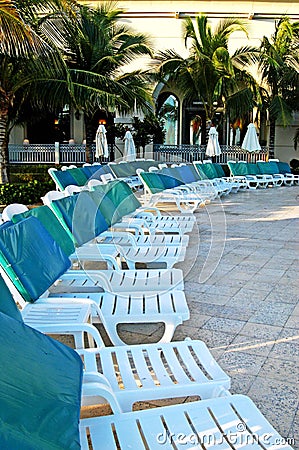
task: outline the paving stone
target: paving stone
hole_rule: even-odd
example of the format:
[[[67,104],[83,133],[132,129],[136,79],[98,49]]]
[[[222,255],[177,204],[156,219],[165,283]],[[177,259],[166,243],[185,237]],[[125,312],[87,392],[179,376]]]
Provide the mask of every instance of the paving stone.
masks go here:
[[[282,329],[282,327],[269,325],[252,323],[246,323],[242,329],[240,333],[240,335],[250,336],[258,339],[262,339],[266,340],[273,341],[279,337],[281,333]]]
[[[243,327],[245,323],[244,321],[230,319],[228,318],[217,317],[213,317],[207,321],[201,328],[206,329],[225,332],[228,333],[238,333]]]
[[[209,305],[224,305],[228,302],[230,298],[229,296],[225,296],[212,294],[206,292],[200,293],[192,292],[194,291],[185,290],[186,296],[189,302],[192,303],[205,303]]]
[[[268,376],[265,378],[258,376],[249,389],[248,394],[275,428],[280,432],[283,437],[287,437],[288,435],[294,419],[294,415],[290,414],[290,411],[296,411],[298,407],[298,400],[299,396],[298,387],[293,383],[284,382],[272,379]]]
[[[247,395],[250,388],[255,379],[255,376],[251,375],[238,374],[234,374],[232,378],[231,379],[231,385],[230,392],[233,394],[240,394]]]
[[[266,358],[265,356],[254,355],[245,351],[240,350],[231,348],[230,344],[226,351],[222,355],[218,361],[222,368],[233,378],[235,374],[244,375],[258,375],[259,372]]]
[[[249,354],[261,356],[268,356],[272,349],[275,341],[271,340],[259,339],[247,336],[242,335],[238,334],[230,345],[229,349],[232,351],[243,351]]]
[[[258,291],[252,288],[250,289],[242,287],[232,298],[232,301],[236,301],[241,300],[243,304],[244,304],[248,303],[249,305],[253,303],[258,302],[259,305],[261,303],[260,302],[265,300],[269,294],[267,291],[263,290]]]
[[[298,383],[298,366],[296,361],[290,360],[284,360],[273,358],[268,357],[266,360],[259,373],[259,376],[266,378],[269,377],[272,379],[276,379],[279,381],[286,380],[290,383]]]
[[[264,323],[269,325],[284,326],[287,321],[290,314],[294,308],[293,304],[280,303],[272,301],[267,302],[265,301],[261,305],[259,310],[256,313],[255,312],[249,322]]]
[[[299,295],[298,259],[299,239],[295,233],[299,216],[299,187],[240,192],[213,202],[196,214],[198,226],[190,234],[190,242],[184,263],[176,264],[184,270],[185,292],[191,315],[190,320],[176,328],[173,340],[182,340],[188,337],[204,341],[219,364],[232,378],[231,392],[249,395],[282,436],[298,439],[293,449],[299,449],[298,375],[299,359]],[[122,326],[122,335],[133,342],[152,342],[160,336],[164,328],[150,325],[140,325],[133,330],[128,326]],[[160,402],[148,402],[144,407],[156,407]],[[223,240],[225,228],[226,232],[225,247]],[[212,254],[207,258],[212,243]],[[211,234],[211,222],[215,228]],[[189,397],[179,401],[190,401]]]

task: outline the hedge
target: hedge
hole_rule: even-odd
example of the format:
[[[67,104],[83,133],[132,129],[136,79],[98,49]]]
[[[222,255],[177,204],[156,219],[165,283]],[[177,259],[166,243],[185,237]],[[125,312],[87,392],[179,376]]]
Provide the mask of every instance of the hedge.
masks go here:
[[[37,180],[33,180],[28,182],[24,184],[15,183],[11,183],[3,185],[0,185],[0,205],[7,205],[13,203],[22,203],[26,205],[35,204],[41,202],[41,197],[45,195],[49,190],[54,190],[54,185],[53,181],[46,181],[42,182]]]

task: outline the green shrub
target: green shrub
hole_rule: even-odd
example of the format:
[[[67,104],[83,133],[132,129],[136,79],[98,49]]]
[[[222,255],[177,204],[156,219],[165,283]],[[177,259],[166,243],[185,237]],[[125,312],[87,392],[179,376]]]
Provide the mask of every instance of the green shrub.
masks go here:
[[[54,190],[54,183],[51,181],[41,182],[37,180],[34,180],[24,184],[9,183],[4,185],[0,185],[0,205],[7,205],[11,203],[22,203],[28,205],[42,202],[41,201],[41,197],[45,195],[49,190]]]
[[[27,183],[31,181],[37,180],[42,182],[47,181],[51,179],[48,173],[48,168],[51,166],[36,164],[38,165],[26,165],[14,164],[9,166],[9,178],[11,183]]]

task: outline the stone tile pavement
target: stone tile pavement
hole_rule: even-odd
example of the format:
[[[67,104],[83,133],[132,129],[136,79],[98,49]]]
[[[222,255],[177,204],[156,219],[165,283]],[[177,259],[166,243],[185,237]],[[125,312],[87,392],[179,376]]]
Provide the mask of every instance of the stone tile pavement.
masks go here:
[[[197,224],[191,234],[185,262],[176,265],[184,270],[185,291],[191,314],[191,319],[176,329],[174,340],[181,340],[188,336],[205,342],[223,369],[231,376],[232,382],[231,392],[249,395],[282,436],[290,439],[294,449],[299,449],[299,394],[298,389],[299,355],[299,285],[298,272],[299,228],[299,187],[286,187],[282,188],[241,192],[213,202],[205,208],[196,212]],[[157,337],[160,329],[150,326],[122,327],[122,335],[129,343],[149,342]],[[148,406],[155,406],[159,402],[152,402]]]

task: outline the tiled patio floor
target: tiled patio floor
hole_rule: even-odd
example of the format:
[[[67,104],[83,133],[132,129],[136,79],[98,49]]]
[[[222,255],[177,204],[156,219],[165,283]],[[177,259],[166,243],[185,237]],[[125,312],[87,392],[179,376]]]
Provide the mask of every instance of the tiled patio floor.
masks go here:
[[[188,336],[195,339],[202,339],[208,346],[219,363],[232,379],[231,393],[243,393],[249,395],[283,437],[296,439],[290,443],[295,449],[299,449],[299,394],[298,389],[299,355],[299,280],[298,276],[299,224],[299,187],[283,187],[285,188],[241,192],[212,203],[196,213],[197,225],[190,236],[190,241],[185,262],[177,265],[185,271],[185,290],[191,313],[190,320],[177,328],[174,339],[181,340]],[[122,327],[123,335],[131,342],[150,341],[160,332],[153,325],[133,328]]]

